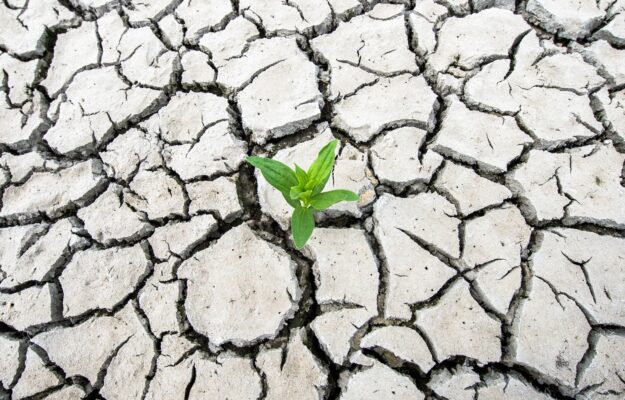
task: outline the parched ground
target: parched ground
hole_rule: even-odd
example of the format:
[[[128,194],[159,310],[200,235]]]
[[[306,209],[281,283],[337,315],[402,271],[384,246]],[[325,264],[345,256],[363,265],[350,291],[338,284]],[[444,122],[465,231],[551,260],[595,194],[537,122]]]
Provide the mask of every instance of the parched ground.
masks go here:
[[[405,0],[390,4],[368,0],[2,0],[0,10],[0,399],[398,400],[482,400],[625,399],[625,0]],[[304,251],[296,251],[289,237],[289,207],[243,160],[252,153],[306,166],[333,136],[342,140],[330,186],[360,192],[361,202],[339,205],[318,216],[318,228]]]

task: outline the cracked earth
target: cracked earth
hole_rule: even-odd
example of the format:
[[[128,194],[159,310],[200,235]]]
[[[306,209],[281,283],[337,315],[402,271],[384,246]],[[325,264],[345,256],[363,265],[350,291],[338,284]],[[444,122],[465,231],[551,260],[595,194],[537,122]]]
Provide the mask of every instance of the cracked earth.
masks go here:
[[[1,0],[0,15],[0,399],[93,399],[368,400],[625,399],[625,0],[396,0],[394,4],[369,0]],[[289,236],[289,207],[244,161],[245,155],[256,154],[306,166],[333,136],[341,141],[330,186],[358,191],[361,202],[340,204],[318,215],[318,228],[304,250],[296,252]]]

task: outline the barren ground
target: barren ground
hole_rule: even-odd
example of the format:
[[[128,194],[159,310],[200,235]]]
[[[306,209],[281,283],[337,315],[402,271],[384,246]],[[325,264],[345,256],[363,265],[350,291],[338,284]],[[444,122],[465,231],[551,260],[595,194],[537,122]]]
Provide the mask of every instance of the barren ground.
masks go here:
[[[481,400],[624,399],[625,385],[625,0],[398,0],[393,4],[364,0],[2,0],[0,8],[0,399],[335,400]],[[360,192],[360,203],[341,204],[317,216],[318,229],[303,251],[296,251],[289,237],[289,207],[243,160],[252,153],[306,166],[333,136],[341,141],[330,186]]]

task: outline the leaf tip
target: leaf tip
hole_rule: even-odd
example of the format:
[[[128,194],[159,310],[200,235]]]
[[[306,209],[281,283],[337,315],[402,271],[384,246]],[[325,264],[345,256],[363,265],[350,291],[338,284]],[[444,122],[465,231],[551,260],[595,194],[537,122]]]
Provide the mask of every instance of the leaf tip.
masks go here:
[[[354,192],[350,191],[349,190],[347,201],[359,201],[360,199],[360,195]]]

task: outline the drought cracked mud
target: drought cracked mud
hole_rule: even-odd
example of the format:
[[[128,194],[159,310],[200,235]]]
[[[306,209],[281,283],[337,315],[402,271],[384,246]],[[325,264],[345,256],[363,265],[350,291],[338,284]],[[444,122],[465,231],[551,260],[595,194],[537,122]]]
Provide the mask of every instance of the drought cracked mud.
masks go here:
[[[206,0],[2,0],[0,8],[0,399],[165,399],[301,400],[425,399],[446,400],[533,399],[625,399],[625,1],[621,0],[391,0]],[[342,204],[317,215],[319,227],[303,251],[296,251],[289,237],[288,209],[282,199],[243,160],[252,153],[306,165],[332,136],[341,140],[330,185],[359,192],[359,204]]]

